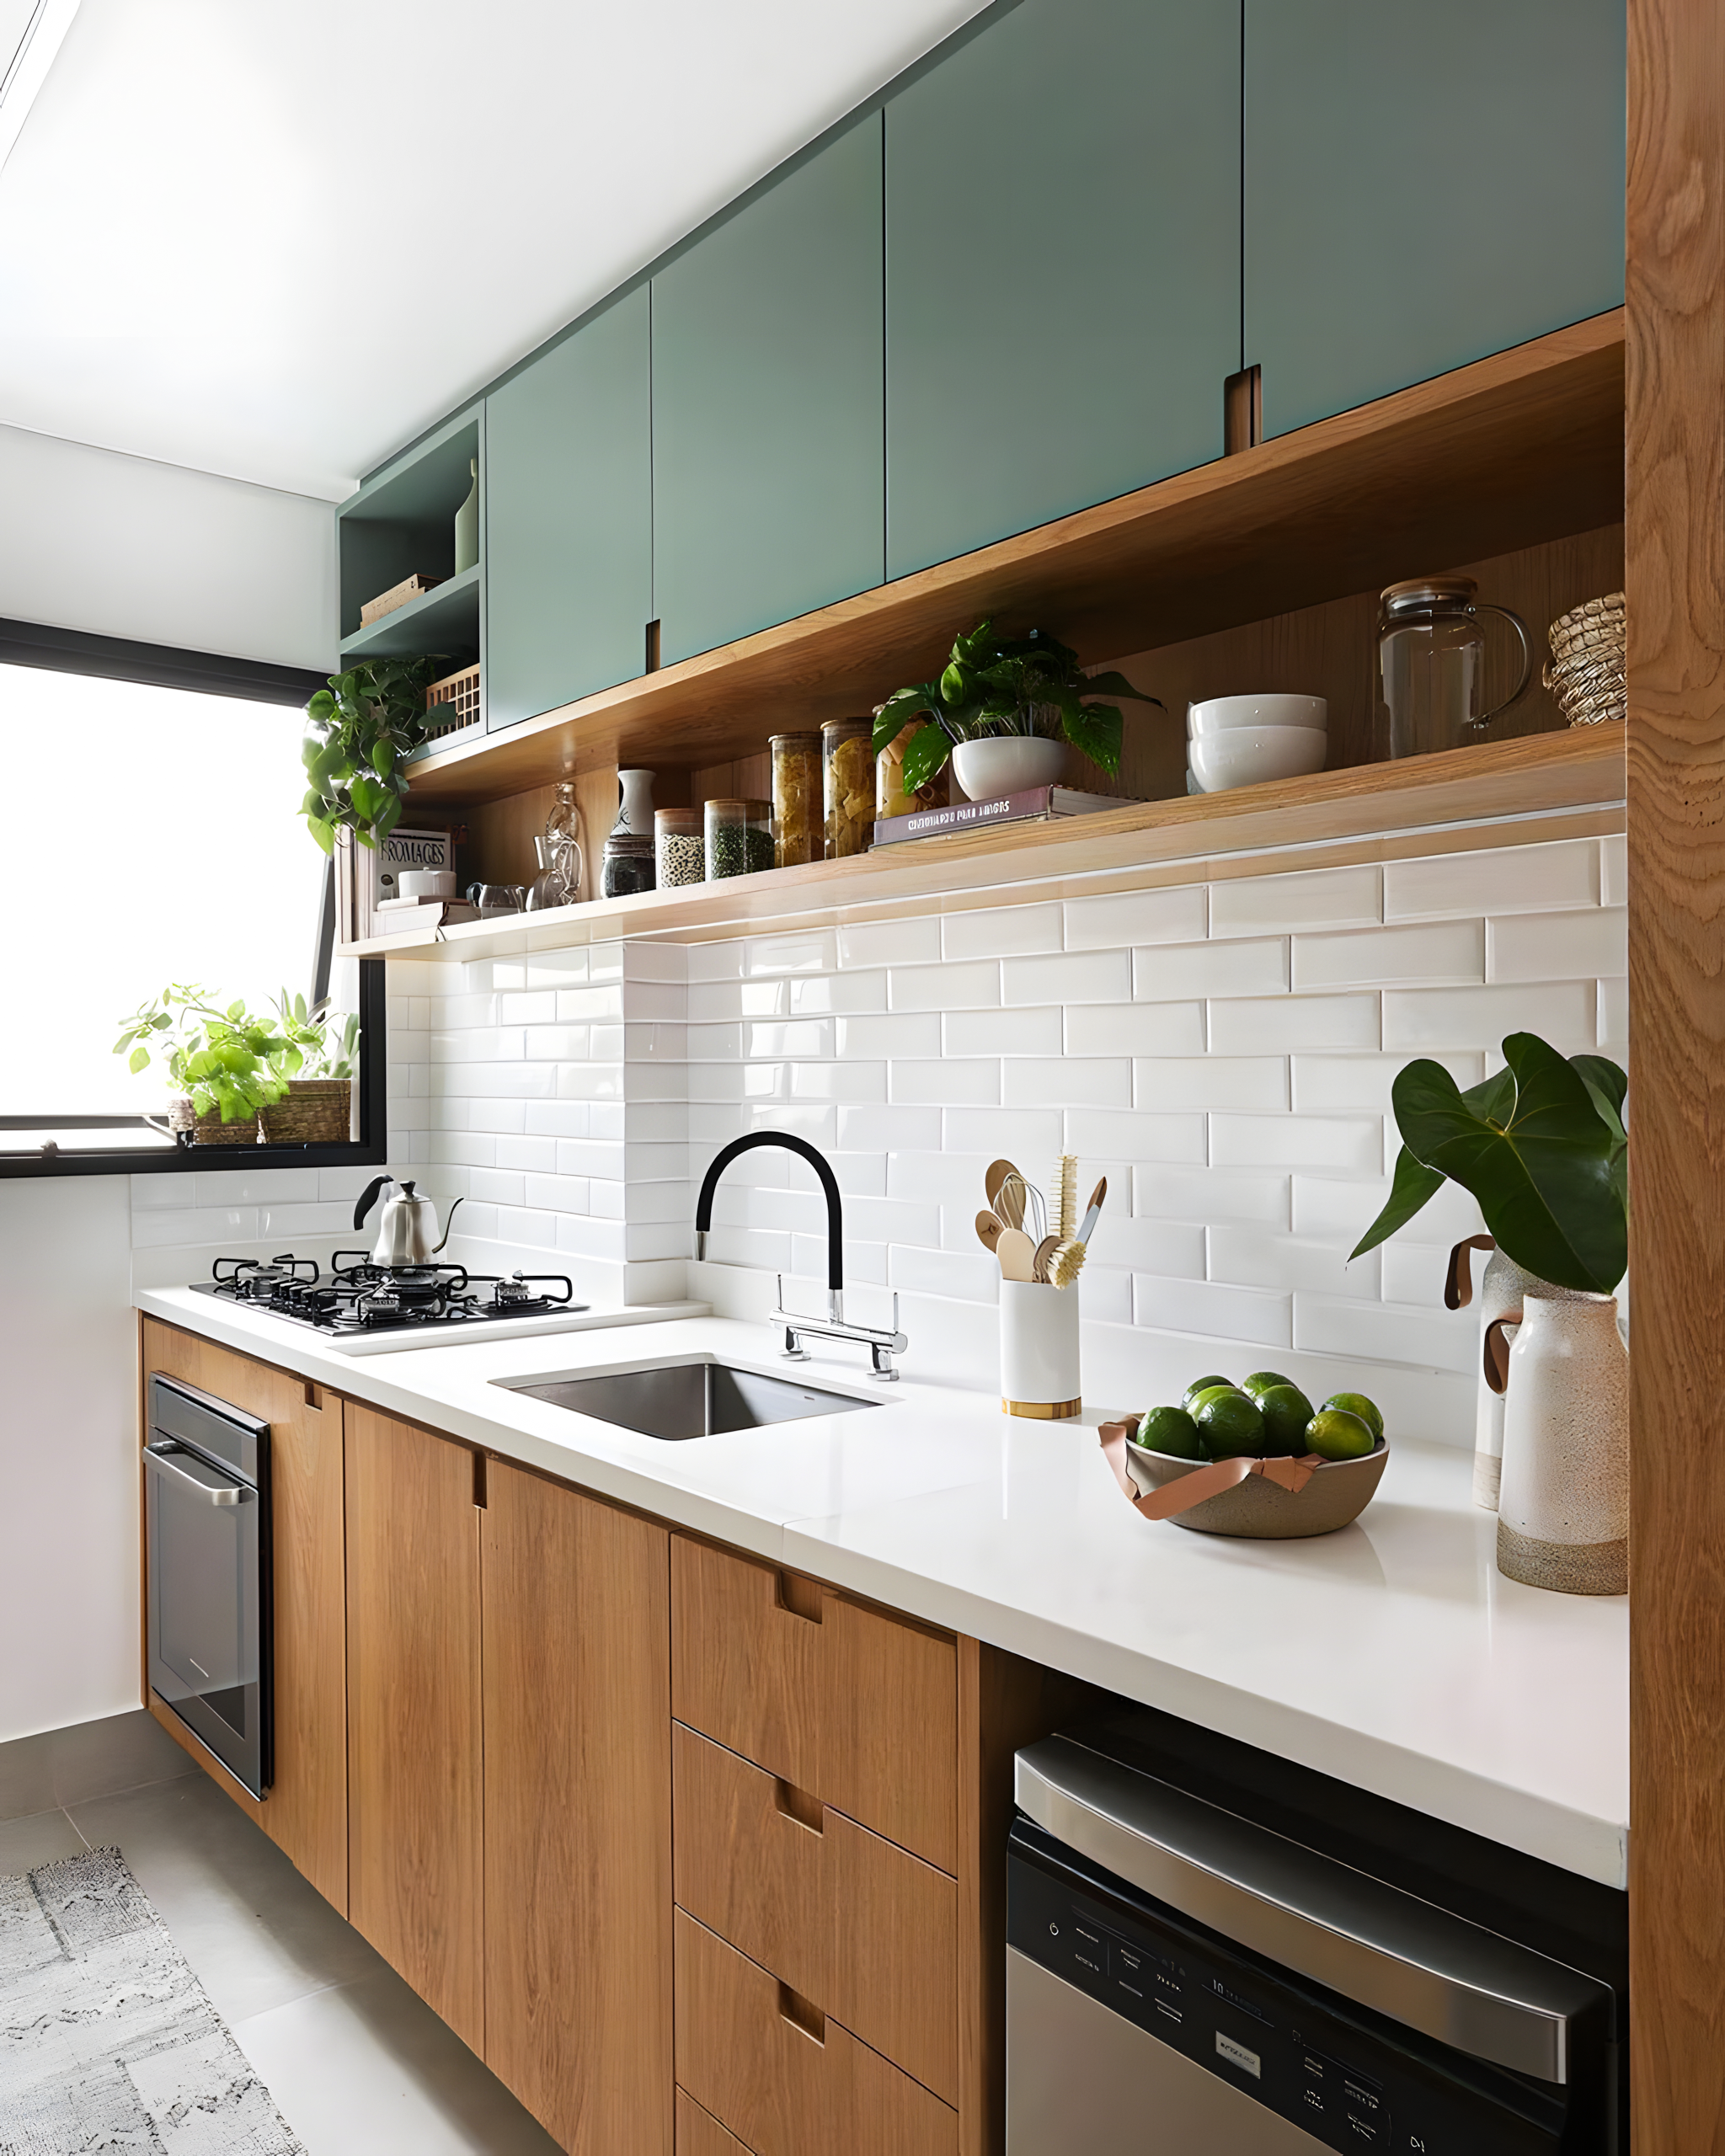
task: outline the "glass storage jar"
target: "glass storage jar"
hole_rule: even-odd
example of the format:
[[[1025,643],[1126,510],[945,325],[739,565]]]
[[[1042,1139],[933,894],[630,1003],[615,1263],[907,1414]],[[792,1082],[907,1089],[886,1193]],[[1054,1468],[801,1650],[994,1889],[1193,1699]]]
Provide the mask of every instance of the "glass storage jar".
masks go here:
[[[700,811],[691,808],[670,808],[655,810],[655,835],[657,887],[661,889],[701,883],[705,878],[705,854]]]
[[[727,798],[709,799],[705,805],[706,871],[708,880],[719,880],[756,872],[773,866],[770,803],[766,801]]]
[[[803,865],[823,857],[821,737],[813,731],[777,734],[770,739],[775,864],[779,867]]]
[[[862,853],[868,846],[874,815],[874,777],[871,718],[830,720],[822,725],[825,859],[845,858]]]
[[[949,765],[944,766],[933,779],[913,792],[906,792],[903,782],[905,755],[911,742],[922,728],[934,722],[919,718],[911,720],[877,757],[875,814],[878,820],[948,806],[949,797]]]
[[[601,862],[601,879],[602,895],[607,899],[628,897],[653,891],[656,886],[653,837],[615,830],[606,837]]]

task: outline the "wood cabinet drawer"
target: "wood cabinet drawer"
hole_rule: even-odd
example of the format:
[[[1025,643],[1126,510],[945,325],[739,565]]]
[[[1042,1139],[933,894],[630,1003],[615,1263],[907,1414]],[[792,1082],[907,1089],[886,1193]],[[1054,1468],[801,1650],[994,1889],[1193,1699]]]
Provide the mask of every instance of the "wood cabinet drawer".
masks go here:
[[[680,1725],[674,1729],[675,1865],[676,1902],[703,1924],[950,2103],[957,2101],[957,1885],[948,1875]]]
[[[680,1910],[676,1916],[675,2017],[677,2082],[698,2104],[759,2156],[957,2156],[957,2112],[829,2018],[823,2020],[776,1978]]]
[[[681,1536],[672,1538],[672,1710],[677,1719],[947,1871],[958,1870],[956,1646],[951,1638],[870,1609],[829,1588]]]
[[[676,2156],[752,2156],[741,2143],[680,2088],[676,2094]]]

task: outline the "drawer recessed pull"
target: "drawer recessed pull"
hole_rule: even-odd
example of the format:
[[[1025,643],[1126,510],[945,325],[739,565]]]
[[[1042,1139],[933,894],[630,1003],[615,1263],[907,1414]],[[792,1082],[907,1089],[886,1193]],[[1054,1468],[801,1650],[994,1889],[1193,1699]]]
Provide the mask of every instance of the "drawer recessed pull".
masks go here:
[[[322,1412],[323,1404],[319,1389],[313,1382],[305,1381],[303,1390],[304,1405],[309,1409]]]
[[[778,1573],[778,1604],[785,1611],[816,1624],[821,1623],[823,1595],[820,1584],[782,1569]]]
[[[777,1985],[780,2016],[817,2044],[824,2046],[825,2018],[822,2011],[782,1981]]]
[[[819,1799],[781,1779],[774,1782],[774,1804],[780,1814],[818,1833],[824,1833],[825,1806]]]

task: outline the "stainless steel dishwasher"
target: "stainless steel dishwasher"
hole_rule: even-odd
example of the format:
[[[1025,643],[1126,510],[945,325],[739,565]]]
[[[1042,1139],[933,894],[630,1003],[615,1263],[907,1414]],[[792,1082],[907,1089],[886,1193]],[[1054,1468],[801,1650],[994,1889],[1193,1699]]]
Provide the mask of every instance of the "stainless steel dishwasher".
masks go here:
[[[1616,1927],[1622,1897],[1541,1865],[1354,1791],[1216,1739],[1195,1775],[1168,1759],[1173,1780],[1144,1770],[1145,1758],[1165,1764],[1154,1732],[1127,1760],[1104,1736],[1051,1737],[1017,1755],[1017,1806],[1008,1851],[1007,2156],[1064,2156],[1090,2148],[1119,2156],[1288,2156],[1321,2148],[1399,2150],[1417,2156],[1604,2156],[1626,2146],[1618,2051],[1624,2004]]]

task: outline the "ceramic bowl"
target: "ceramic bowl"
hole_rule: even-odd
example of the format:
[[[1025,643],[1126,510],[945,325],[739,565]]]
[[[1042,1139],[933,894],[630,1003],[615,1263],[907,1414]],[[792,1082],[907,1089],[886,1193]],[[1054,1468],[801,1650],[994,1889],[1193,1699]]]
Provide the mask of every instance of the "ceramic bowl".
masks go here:
[[[1324,698],[1285,692],[1224,696],[1188,704],[1188,736],[1194,739],[1239,729],[1255,729],[1265,727],[1300,727],[1322,733],[1327,730],[1327,703]]]
[[[1239,729],[1194,739],[1188,744],[1189,767],[1202,790],[1208,793],[1320,771],[1327,760],[1327,739],[1324,733],[1306,727],[1268,727],[1252,729]]]
[[[1323,1463],[1298,1493],[1290,1492],[1262,1476],[1254,1476],[1173,1517],[1170,1524],[1202,1533],[1252,1539],[1300,1539],[1335,1532],[1358,1518],[1375,1492],[1387,1461],[1390,1447],[1381,1438],[1372,1453],[1351,1460]],[[1150,1452],[1129,1441],[1124,1449],[1126,1470],[1141,1492],[1153,1491],[1210,1463],[1181,1460]]]
[[[1001,735],[959,744],[953,749],[952,765],[959,786],[969,800],[987,800],[1022,791],[1062,783],[1067,764],[1069,750],[1064,741],[1034,736]]]

